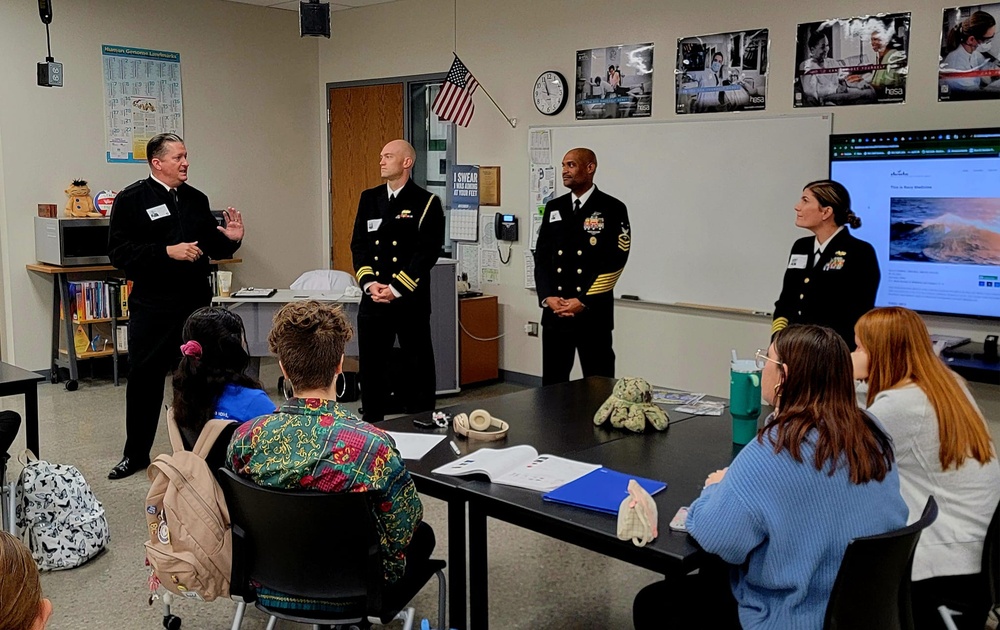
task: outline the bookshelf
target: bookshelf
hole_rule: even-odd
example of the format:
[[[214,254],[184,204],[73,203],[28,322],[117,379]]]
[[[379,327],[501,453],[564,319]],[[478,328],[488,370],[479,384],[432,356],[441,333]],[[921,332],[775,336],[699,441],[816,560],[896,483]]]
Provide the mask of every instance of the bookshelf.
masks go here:
[[[108,296],[107,300],[112,306],[121,302],[116,284],[106,281],[110,275],[122,275],[121,271],[110,265],[86,265],[66,267],[42,263],[25,265],[28,271],[52,277],[53,281],[51,358],[49,381],[54,384],[60,381],[60,367],[70,372],[64,386],[69,392],[78,389],[79,379],[78,361],[106,357],[112,357],[114,384],[119,386],[119,358],[128,351],[119,349],[118,338],[118,326],[127,321],[127,317],[119,316],[117,309],[111,308],[107,313],[109,317],[98,317],[83,310],[84,317],[64,317],[63,305],[77,304],[71,296],[71,287],[74,283],[68,276],[83,274],[102,276],[103,280],[96,281],[107,283],[115,297]],[[110,348],[90,349],[78,353],[74,344],[76,326],[84,326],[89,340],[94,340],[94,327],[110,324]],[[213,266],[242,263],[241,258],[210,261]]]

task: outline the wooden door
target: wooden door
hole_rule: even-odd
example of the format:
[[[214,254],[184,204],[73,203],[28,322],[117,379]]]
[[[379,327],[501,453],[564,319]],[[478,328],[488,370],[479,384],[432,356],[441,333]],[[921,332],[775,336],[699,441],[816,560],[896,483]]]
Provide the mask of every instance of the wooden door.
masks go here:
[[[333,88],[329,91],[331,189],[331,268],[354,273],[350,245],[360,192],[380,183],[379,155],[386,142],[403,137],[404,127],[404,96],[403,83],[368,86]]]

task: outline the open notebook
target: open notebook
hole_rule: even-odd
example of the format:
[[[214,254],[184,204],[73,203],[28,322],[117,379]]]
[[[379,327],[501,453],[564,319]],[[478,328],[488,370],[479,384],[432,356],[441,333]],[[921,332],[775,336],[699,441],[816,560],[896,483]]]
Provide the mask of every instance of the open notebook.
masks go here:
[[[494,483],[544,492],[550,491],[598,469],[598,465],[585,463],[550,455],[540,455],[532,446],[520,445],[502,449],[482,448],[451,463],[439,467],[431,472],[438,474],[453,476],[484,474]]]

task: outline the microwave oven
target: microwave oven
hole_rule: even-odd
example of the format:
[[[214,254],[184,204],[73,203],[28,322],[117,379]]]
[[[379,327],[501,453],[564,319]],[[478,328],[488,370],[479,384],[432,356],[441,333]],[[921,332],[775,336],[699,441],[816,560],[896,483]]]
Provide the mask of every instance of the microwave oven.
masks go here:
[[[35,216],[34,230],[36,259],[40,262],[61,266],[110,264],[108,253],[109,218],[49,218]]]

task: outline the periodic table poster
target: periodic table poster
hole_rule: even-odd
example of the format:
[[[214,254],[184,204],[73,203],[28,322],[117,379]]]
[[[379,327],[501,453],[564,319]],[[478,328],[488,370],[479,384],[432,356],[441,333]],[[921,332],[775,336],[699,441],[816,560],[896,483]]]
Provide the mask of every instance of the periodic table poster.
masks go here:
[[[106,157],[109,163],[142,163],[146,161],[145,146],[149,139],[160,133],[175,133],[183,137],[183,116],[180,57],[178,53],[103,44],[102,52],[105,98]]]

